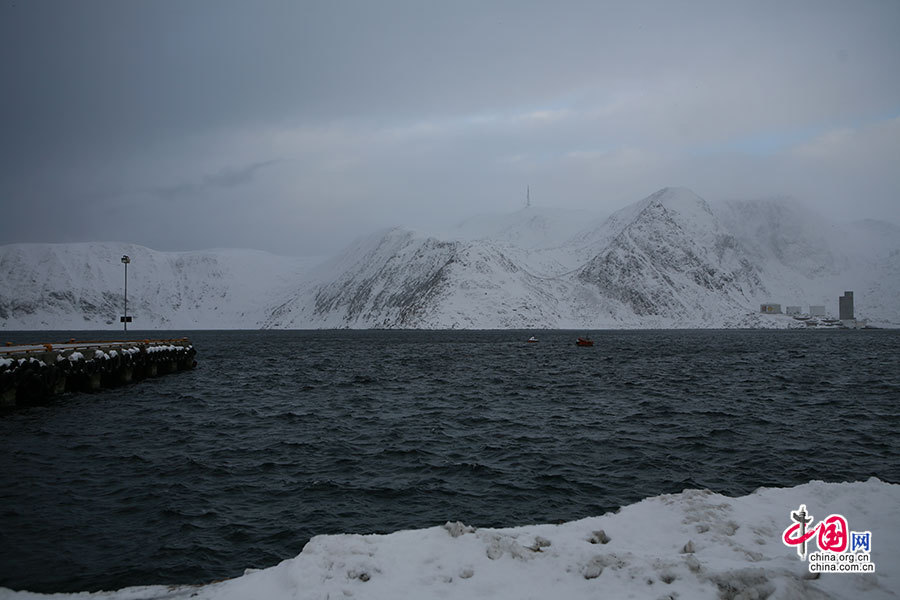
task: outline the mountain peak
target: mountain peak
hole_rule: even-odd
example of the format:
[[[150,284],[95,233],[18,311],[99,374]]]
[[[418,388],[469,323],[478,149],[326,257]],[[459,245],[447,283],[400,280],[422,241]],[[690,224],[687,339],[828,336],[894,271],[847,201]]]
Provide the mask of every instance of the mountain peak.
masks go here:
[[[682,187],[664,187],[648,197],[646,201],[651,204],[659,204],[668,207],[678,209],[688,206],[702,205],[706,204],[705,200],[688,188]]]
[[[665,186],[650,196],[653,197],[666,197],[684,195],[696,196],[698,195],[689,188],[680,186]]]
[[[688,188],[678,187],[666,187],[651,195],[641,203],[641,213],[648,211],[655,213],[654,207],[659,207],[671,214],[677,215],[677,220],[683,224],[690,223],[692,228],[717,228],[716,219],[708,203],[701,197]]]

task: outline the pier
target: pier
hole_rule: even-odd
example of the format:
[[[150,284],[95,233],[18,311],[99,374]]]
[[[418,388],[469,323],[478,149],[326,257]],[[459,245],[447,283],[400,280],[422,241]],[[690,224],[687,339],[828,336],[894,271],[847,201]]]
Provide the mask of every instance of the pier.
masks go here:
[[[88,392],[123,385],[166,374],[194,368],[196,351],[186,337],[178,339],[82,342],[71,341],[51,344],[8,345],[0,348],[0,408],[6,408],[41,404],[56,395],[68,392]]]

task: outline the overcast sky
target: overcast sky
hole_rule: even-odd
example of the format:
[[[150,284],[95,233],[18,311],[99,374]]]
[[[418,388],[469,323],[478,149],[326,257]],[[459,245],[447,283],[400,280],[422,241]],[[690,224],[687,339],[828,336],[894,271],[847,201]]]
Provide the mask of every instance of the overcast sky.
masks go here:
[[[709,200],[790,194],[833,219],[878,218],[900,223],[900,1],[623,2],[359,1],[68,1],[2,0],[0,7],[0,203],[0,243],[120,240],[164,250],[246,247],[293,255],[331,253],[361,234],[389,225],[424,227],[453,222],[474,214],[519,210],[530,184],[534,204],[610,212],[666,186],[686,186]]]

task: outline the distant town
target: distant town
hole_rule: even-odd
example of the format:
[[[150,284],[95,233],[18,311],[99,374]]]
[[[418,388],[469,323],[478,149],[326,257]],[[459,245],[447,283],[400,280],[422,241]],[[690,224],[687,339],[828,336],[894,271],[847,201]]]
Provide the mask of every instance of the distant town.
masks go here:
[[[796,320],[803,323],[808,327],[838,327],[856,329],[867,327],[866,319],[857,320],[854,315],[854,291],[846,291],[838,298],[839,310],[839,315],[838,319],[827,317],[824,305],[809,305],[808,311],[804,313],[801,306],[786,306],[783,311],[781,304],[773,303],[767,303],[761,304],[760,313],[773,315],[782,314],[791,316]]]

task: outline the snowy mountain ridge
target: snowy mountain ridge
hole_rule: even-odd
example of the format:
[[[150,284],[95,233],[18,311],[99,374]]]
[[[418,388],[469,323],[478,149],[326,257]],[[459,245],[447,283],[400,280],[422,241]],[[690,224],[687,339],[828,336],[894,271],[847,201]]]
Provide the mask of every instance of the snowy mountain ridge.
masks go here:
[[[137,328],[470,328],[765,327],[797,324],[792,319],[758,314],[761,302],[801,306],[824,305],[836,316],[838,296],[845,290],[856,290],[856,315],[887,326],[900,326],[900,228],[880,221],[833,224],[785,198],[712,204],[685,188],[665,188],[599,222],[577,213],[554,215],[551,209],[528,207],[504,218],[496,215],[482,222],[469,220],[440,237],[398,228],[377,232],[350,245],[340,255],[324,261],[279,257],[261,252],[228,250],[168,254],[125,244],[18,245],[0,247],[0,327],[7,329],[94,329],[117,324],[123,299],[121,254],[134,255],[129,277],[129,304]]]
[[[633,313],[640,316],[655,316],[679,320],[682,315],[699,315],[704,321],[715,322],[721,313],[743,306],[750,306],[755,295],[761,291],[761,282],[758,271],[736,251],[737,244],[733,236],[725,231],[706,202],[688,190],[667,189],[659,191],[642,203],[638,212],[621,219],[621,226],[606,248],[579,271],[577,277],[583,283],[596,286],[604,296],[618,300]]]
[[[72,244],[14,244],[0,247],[0,329],[100,329],[119,326],[118,319],[124,308],[124,269],[120,258],[127,254],[131,259],[128,275],[128,313],[134,316],[134,329],[169,329],[254,327],[268,312],[268,304],[308,270],[311,259],[285,258],[254,250],[223,249],[198,252],[159,252],[137,245],[121,243],[76,243]]]

